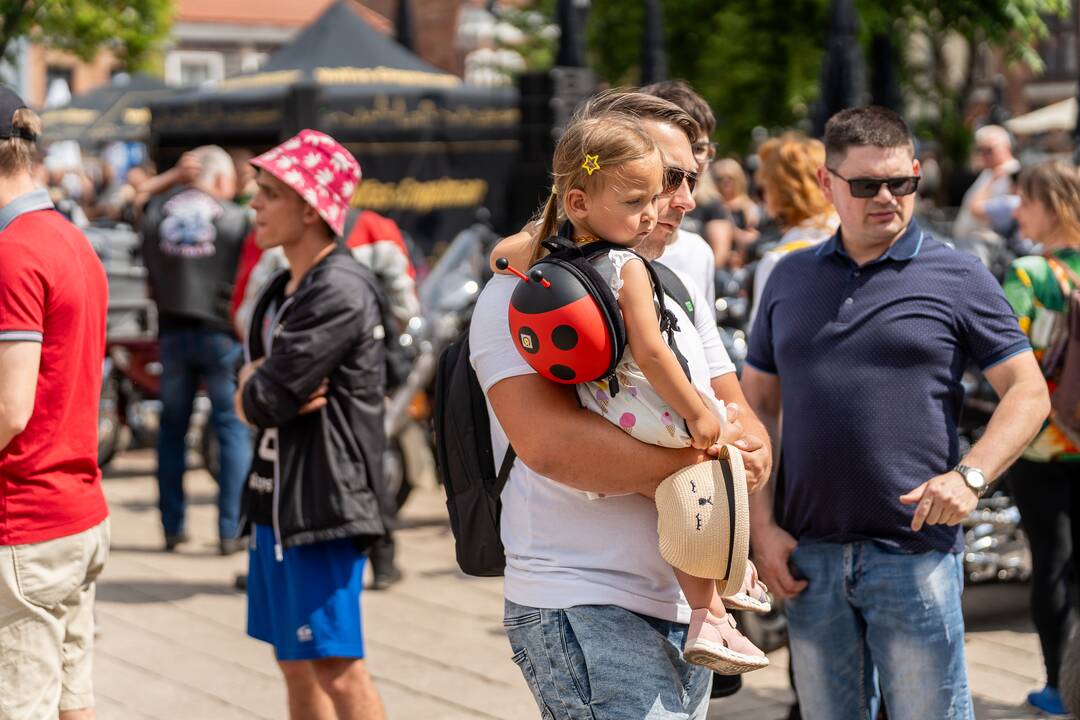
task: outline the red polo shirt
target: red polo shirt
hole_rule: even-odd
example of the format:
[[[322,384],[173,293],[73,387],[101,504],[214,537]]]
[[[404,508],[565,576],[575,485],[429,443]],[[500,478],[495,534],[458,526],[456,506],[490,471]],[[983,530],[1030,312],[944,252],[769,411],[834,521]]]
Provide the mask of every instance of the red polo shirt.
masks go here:
[[[97,429],[105,340],[108,293],[105,271],[85,236],[58,213],[46,208],[37,193],[28,193],[0,211],[0,225],[20,207],[25,209],[0,231],[0,342],[41,342],[41,358],[32,416],[26,429],[0,450],[0,545],[36,543],[78,533],[103,521],[108,513],[100,482],[101,474],[97,464]]]

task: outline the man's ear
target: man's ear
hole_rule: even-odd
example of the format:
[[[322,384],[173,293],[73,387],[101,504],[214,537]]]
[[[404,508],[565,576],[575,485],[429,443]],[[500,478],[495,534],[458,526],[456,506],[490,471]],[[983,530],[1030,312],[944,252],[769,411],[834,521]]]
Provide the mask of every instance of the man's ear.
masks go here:
[[[585,192],[579,188],[574,188],[567,192],[563,202],[565,212],[571,221],[579,221],[587,215],[588,211],[589,198]]]
[[[833,179],[830,173],[826,167],[823,166],[818,168],[816,172],[819,185],[825,198],[831,203],[833,203],[832,188],[832,183]]]

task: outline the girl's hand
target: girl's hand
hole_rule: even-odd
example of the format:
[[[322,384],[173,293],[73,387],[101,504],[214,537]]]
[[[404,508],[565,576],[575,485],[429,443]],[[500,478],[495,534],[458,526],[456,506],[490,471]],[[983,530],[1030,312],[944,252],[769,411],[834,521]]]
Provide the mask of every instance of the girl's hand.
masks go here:
[[[711,412],[706,412],[696,418],[687,420],[687,426],[692,438],[692,446],[696,449],[706,450],[716,444],[720,439],[724,424]]]

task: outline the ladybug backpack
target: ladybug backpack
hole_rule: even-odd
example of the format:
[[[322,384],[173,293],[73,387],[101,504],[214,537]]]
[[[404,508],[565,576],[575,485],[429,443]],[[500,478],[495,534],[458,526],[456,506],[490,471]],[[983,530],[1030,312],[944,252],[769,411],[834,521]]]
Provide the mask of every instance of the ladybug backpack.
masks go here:
[[[518,351],[530,366],[547,379],[564,384],[576,384],[606,379],[612,396],[620,391],[614,370],[621,359],[627,343],[625,326],[618,302],[608,282],[593,265],[595,258],[612,250],[627,250],[623,247],[603,240],[578,246],[566,236],[568,228],[564,225],[563,232],[542,242],[549,254],[532,265],[527,276],[510,268],[505,259],[500,258],[496,266],[514,272],[522,281],[512,294],[508,316],[511,333]],[[660,328],[686,375],[690,376],[687,362],[675,345],[674,334],[678,328],[675,316],[664,306],[664,288],[650,261],[641,258],[649,274],[659,312]]]

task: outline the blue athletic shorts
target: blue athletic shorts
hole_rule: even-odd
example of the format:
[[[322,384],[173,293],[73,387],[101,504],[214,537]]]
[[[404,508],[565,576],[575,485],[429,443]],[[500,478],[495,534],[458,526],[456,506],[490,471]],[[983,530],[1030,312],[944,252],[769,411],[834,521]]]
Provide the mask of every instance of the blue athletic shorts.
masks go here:
[[[273,528],[254,524],[254,541],[249,551],[249,572],[247,588],[247,635],[274,645],[277,660],[308,660],[329,657],[364,658],[361,619],[361,592],[365,557],[352,539],[333,540],[285,549],[282,562],[275,561]]]

